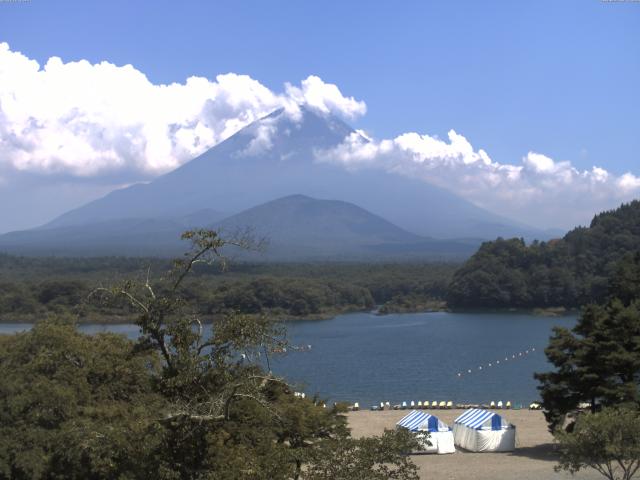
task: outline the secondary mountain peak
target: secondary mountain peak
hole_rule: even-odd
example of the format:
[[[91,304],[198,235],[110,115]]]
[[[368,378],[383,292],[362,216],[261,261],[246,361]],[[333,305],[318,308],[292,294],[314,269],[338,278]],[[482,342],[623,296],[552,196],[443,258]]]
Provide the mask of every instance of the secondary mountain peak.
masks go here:
[[[279,260],[339,259],[406,258],[439,258],[466,257],[476,246],[471,244],[451,241],[439,241],[421,237],[409,232],[374,214],[354,204],[338,200],[322,200],[299,194],[293,194],[246,210],[215,224],[213,228],[226,232],[232,232],[250,227],[256,237],[269,240],[269,246],[263,258]]]

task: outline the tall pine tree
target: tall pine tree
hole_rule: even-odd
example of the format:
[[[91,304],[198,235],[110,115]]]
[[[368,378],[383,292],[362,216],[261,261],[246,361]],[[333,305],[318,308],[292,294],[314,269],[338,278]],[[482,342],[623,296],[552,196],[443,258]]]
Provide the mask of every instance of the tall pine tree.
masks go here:
[[[608,299],[603,305],[586,305],[577,324],[572,330],[556,328],[545,353],[552,364],[556,367],[554,371],[536,374],[546,416],[550,429],[554,430],[563,424],[566,414],[576,409],[581,402],[589,402],[593,412],[604,406],[640,405],[640,253],[633,256],[627,256],[620,262],[616,274],[610,282]]]

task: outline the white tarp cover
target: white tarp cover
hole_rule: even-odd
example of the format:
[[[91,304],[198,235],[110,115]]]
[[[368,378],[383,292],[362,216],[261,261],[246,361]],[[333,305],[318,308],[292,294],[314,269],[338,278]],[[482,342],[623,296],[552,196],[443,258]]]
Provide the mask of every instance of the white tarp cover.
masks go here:
[[[414,410],[397,422],[397,426],[405,428],[413,432],[418,433],[418,438],[427,452],[442,454],[451,453],[455,453],[454,438],[451,429],[443,422],[433,415],[423,412]],[[429,447],[422,439],[421,432],[429,432],[429,436],[428,440],[431,444]]]
[[[515,448],[515,426],[511,425],[502,417],[495,412],[479,409],[471,409],[466,411],[454,421],[453,432],[455,445],[470,451],[479,452],[494,452],[513,451]]]

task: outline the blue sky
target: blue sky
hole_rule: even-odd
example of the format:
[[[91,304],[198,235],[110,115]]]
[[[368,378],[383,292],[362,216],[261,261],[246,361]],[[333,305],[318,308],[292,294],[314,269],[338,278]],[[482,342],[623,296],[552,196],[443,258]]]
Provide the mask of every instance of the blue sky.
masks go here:
[[[275,92],[282,92],[285,81],[297,84],[311,74],[338,86],[343,94],[366,102],[367,113],[350,122],[377,138],[392,138],[407,131],[446,138],[450,128],[463,135],[477,149],[486,150],[494,162],[517,165],[529,151],[540,152],[558,162],[569,161],[577,169],[600,167],[613,174],[640,173],[640,92],[640,2],[611,2],[594,0],[534,1],[344,2],[268,1],[199,2],[135,1],[84,2],[32,0],[0,3],[0,42],[7,42],[11,49],[43,64],[54,55],[67,62],[85,59],[92,63],[106,61],[118,65],[131,64],[154,84],[180,82],[193,75],[211,78],[226,72],[246,74]]]
[[[14,48],[42,62],[54,55],[66,61],[84,59],[134,65],[156,83],[179,82],[192,75],[212,76],[227,72],[245,73],[277,91],[286,82],[296,82],[313,74],[338,85],[344,93],[366,101],[369,113],[356,125],[384,137],[415,130],[442,134],[454,127],[501,162],[513,162],[532,148],[586,168],[597,163],[621,174],[640,161],[640,5],[636,3],[601,2],[596,0],[515,2],[511,1],[364,2],[237,1],[219,2],[133,2],[129,1],[81,2],[32,0],[28,3],[0,4],[0,35]]]

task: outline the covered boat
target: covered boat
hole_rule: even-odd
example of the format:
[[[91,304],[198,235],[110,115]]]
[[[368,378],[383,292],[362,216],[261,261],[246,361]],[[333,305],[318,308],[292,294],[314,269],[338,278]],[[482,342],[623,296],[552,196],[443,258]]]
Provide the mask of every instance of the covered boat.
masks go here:
[[[405,428],[415,433],[419,439],[424,438],[426,433],[429,433],[428,441],[432,444],[427,446],[426,442],[422,442],[424,447],[427,452],[440,454],[455,453],[454,438],[451,428],[435,416],[428,413],[415,410],[412,410],[396,424],[399,427]]]

